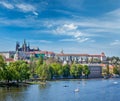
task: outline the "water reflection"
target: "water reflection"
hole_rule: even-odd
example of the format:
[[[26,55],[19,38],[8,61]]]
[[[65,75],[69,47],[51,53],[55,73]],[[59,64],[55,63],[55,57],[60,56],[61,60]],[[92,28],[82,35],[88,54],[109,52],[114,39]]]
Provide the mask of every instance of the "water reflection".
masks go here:
[[[26,91],[28,87],[19,87],[21,88],[17,87],[13,87],[7,88],[9,87],[3,87],[5,88],[0,88],[0,101],[17,101],[19,98],[20,101],[24,101],[25,97],[25,93],[22,93]]]

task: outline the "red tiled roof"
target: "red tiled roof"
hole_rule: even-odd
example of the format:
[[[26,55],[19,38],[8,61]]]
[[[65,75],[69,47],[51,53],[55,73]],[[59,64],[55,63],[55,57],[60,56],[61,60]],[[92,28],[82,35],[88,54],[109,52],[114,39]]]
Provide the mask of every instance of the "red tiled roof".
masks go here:
[[[90,56],[87,54],[57,54],[57,56]]]
[[[54,52],[46,51],[33,51],[35,52],[30,52],[30,54],[54,54]]]
[[[7,58],[8,59],[4,59],[6,60],[4,61],[11,62],[15,60],[11,58]]]
[[[91,57],[101,57],[101,55],[88,55]]]

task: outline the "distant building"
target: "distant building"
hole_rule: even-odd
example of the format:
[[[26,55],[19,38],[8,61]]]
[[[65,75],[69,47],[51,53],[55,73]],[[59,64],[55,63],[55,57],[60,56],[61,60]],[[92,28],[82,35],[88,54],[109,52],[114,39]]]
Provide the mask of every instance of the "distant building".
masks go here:
[[[63,53],[63,50],[62,53],[58,54],[56,54],[56,59],[57,57],[58,61],[64,62],[65,61],[68,63],[74,62],[79,63],[86,63],[91,62],[91,63],[95,61],[93,60],[99,61],[97,62],[101,61],[99,62],[106,61],[106,57],[104,53],[99,54],[101,55],[98,55],[94,54],[96,55],[84,54],[67,54]]]
[[[102,77],[102,66],[99,64],[87,64],[89,68],[90,72],[89,78],[97,78]]]
[[[9,58],[13,58],[15,53],[14,51],[2,51],[4,52],[0,52],[0,56],[1,54],[4,58],[8,59]]]
[[[32,51],[34,52],[29,52],[30,54],[30,56],[34,56],[34,57],[38,58],[42,56],[44,59],[52,57],[53,59],[55,57],[55,53],[50,51]]]
[[[30,54],[26,52],[20,51],[16,51],[15,55],[14,56],[14,61],[21,60],[29,60],[30,58]]]
[[[26,40],[24,40],[24,41],[21,47],[20,48],[20,43],[18,42],[16,42],[16,51],[28,52],[35,51],[39,51],[39,48],[30,48],[30,44],[28,43],[27,45]]]
[[[8,65],[9,63],[14,61],[14,58],[13,60],[15,52],[13,51],[3,51],[5,52],[0,52],[0,56],[1,54]]]

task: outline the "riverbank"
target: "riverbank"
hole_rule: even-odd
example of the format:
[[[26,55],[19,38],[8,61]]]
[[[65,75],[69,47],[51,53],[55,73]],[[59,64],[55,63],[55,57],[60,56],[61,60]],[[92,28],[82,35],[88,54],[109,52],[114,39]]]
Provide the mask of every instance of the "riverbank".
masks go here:
[[[32,84],[28,82],[19,82],[21,83],[13,82],[8,83],[4,82],[0,82],[0,87],[14,87],[27,86]]]
[[[18,82],[20,83],[14,82],[8,83],[4,82],[0,82],[0,87],[18,87],[31,85],[35,84],[39,84],[43,85],[47,83],[46,82],[38,81],[34,81],[30,82],[32,81],[28,81],[26,82]]]
[[[89,80],[98,80],[102,79],[105,80],[105,78],[101,78],[103,77],[99,78],[86,78],[80,79],[82,78],[75,78],[77,79],[73,78],[66,78],[58,79],[54,79],[47,81],[42,82],[44,81],[40,81],[36,79],[35,79],[31,81],[32,80],[29,80],[25,82],[18,82],[20,83],[14,82],[7,83],[5,82],[0,82],[0,87],[18,87],[31,85],[38,84],[43,85],[47,84],[47,82],[51,81],[55,82],[53,81],[73,81],[80,80],[78,81]],[[110,79],[120,79],[120,78],[107,78]]]

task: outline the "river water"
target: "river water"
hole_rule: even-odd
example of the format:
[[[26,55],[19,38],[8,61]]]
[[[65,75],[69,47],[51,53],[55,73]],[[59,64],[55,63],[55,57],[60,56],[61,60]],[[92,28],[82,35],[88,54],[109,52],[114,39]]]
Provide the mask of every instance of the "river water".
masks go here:
[[[51,81],[46,83],[48,84],[44,85],[30,85],[26,87],[14,88],[8,88],[10,89],[4,88],[0,88],[0,101],[120,101],[120,79],[106,79],[108,80],[102,79],[92,79],[88,80],[74,80],[56,81]],[[75,92],[75,89],[79,89],[79,92]]]

